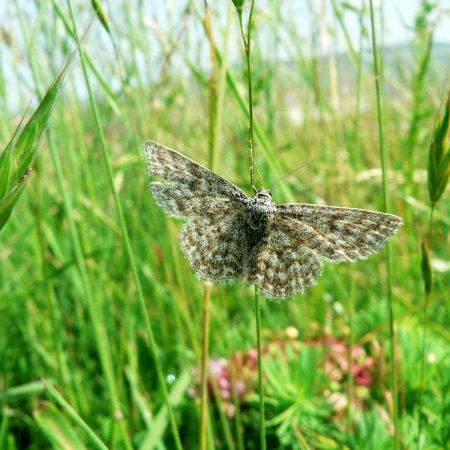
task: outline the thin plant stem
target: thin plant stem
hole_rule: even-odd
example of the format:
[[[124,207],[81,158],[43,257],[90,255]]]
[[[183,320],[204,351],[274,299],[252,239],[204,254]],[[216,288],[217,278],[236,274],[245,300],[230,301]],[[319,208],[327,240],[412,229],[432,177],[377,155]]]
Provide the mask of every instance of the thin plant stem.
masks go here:
[[[212,153],[210,156],[211,169],[215,170],[218,158],[218,147],[221,127],[222,125],[223,111],[226,87],[227,86],[226,79],[228,63],[228,44],[230,36],[232,12],[231,4],[229,5],[227,13],[226,25],[223,42],[222,51],[222,60],[218,61],[218,52],[215,45],[214,48],[214,58],[220,65],[218,77],[217,88],[216,117],[215,132],[212,144]]]
[[[96,448],[100,450],[108,450],[108,447],[104,443],[95,433],[89,426],[80,416],[77,412],[62,396],[52,385],[48,380],[42,379],[42,381],[49,395],[64,411],[87,435],[93,447],[91,448]]]
[[[226,81],[227,47],[231,22],[231,6],[228,7],[227,22],[224,40],[224,56],[219,73],[217,57],[216,46],[214,39],[212,19],[208,5],[208,1],[204,0],[204,17],[203,24],[210,44],[211,74],[209,80],[209,133],[208,148],[209,152],[208,165],[211,170],[215,170],[218,157],[217,147],[218,147],[222,117]],[[210,421],[208,415],[208,393],[207,389],[209,346],[210,322],[210,307],[211,287],[211,283],[204,283],[202,330],[201,371],[201,391],[200,396],[201,400],[200,411],[200,446],[201,450],[207,449],[208,433],[208,425]],[[219,414],[220,414],[225,436],[228,446],[232,445],[228,423],[221,410],[221,405],[219,405]],[[213,379],[213,388],[214,392],[218,391]],[[212,442],[212,433],[210,432],[210,437]]]
[[[387,270],[387,301],[390,349],[391,388],[393,399],[394,449],[400,449],[400,436],[398,402],[398,388],[396,364],[395,341],[394,319],[392,295],[391,261],[389,244],[387,244],[385,253]],[[380,155],[382,174],[382,185],[383,207],[384,211],[388,210],[387,193],[387,158],[384,137],[381,101],[380,74],[374,15],[373,0],[370,0],[369,4],[373,62],[376,99],[377,119],[378,136]]]
[[[114,177],[106,140],[100,119],[98,108],[92,88],[87,70],[87,66],[79,38],[70,0],[67,0],[67,3],[76,41],[77,41],[83,74],[88,92],[89,101],[94,117],[95,124],[100,140],[101,148],[103,157],[107,170],[108,179],[118,215],[126,252],[128,257],[135,282],[139,305],[145,324],[149,340],[149,344],[152,354],[158,379],[163,395],[167,410],[176,448],[178,450],[182,450],[182,446],[174,413],[171,406],[166,382],[158,356],[158,350],[151,323],[146,309],[145,300],[141,284],[133,251],[132,249],[127,226],[118,193],[114,183]]]
[[[426,344],[428,324],[428,311],[430,300],[430,293],[426,288],[425,293],[423,312],[423,327],[421,349],[420,374],[418,406],[418,429],[417,448],[420,449],[420,440],[422,428],[422,418],[421,413],[423,401],[423,392],[425,384],[425,370],[426,348]],[[432,239],[435,207],[435,203],[432,203],[431,208],[428,232],[426,238],[429,243]]]
[[[217,94],[217,63],[216,58],[215,43],[212,28],[212,21],[210,11],[208,6],[208,2],[204,0],[204,26],[210,45],[210,50],[211,70],[208,82],[209,88],[209,127],[208,151],[209,149],[208,165],[210,169],[214,170],[215,155],[217,147],[217,128],[218,124],[217,111],[217,105],[218,101]]]
[[[228,450],[233,450],[236,448],[234,443],[230,425],[229,420],[226,414],[226,406],[225,404],[226,400],[221,397],[221,393],[220,389],[218,385],[218,381],[215,377],[211,377],[211,387],[214,397],[217,402],[217,408],[219,416],[223,431],[224,440],[224,444]],[[213,444],[213,440],[215,436],[211,431],[208,435],[210,442],[210,448],[214,448]],[[211,422],[211,415],[208,416]],[[210,429],[212,429],[211,424],[210,425]]]
[[[254,129],[253,106],[252,76],[251,65],[251,23],[253,15],[255,1],[252,0],[247,25],[247,37],[245,34],[242,21],[242,13],[239,13],[239,22],[245,53],[246,60],[248,97],[249,115],[249,124],[248,139],[250,162],[250,181],[252,189],[256,192],[254,181],[255,164],[254,161]]]
[[[421,413],[423,401],[423,393],[425,382],[425,371],[426,345],[428,322],[428,310],[430,297],[429,293],[425,293],[425,296],[423,312],[423,322],[422,341],[421,346],[420,377],[418,399],[418,429],[417,448],[420,449],[420,440],[422,428],[422,418]]]
[[[347,413],[347,432],[350,444],[354,446],[352,429],[354,412],[353,409],[354,387],[353,368],[353,350],[355,338],[354,320],[355,310],[355,296],[354,292],[355,282],[353,276],[350,281],[350,288],[348,306],[348,314],[349,318],[348,323],[349,329],[348,352],[347,356],[348,360],[348,375],[347,396],[348,400]]]
[[[248,138],[250,161],[250,182],[253,189],[256,193],[254,182],[254,131],[253,108],[252,82],[251,61],[251,23],[253,15],[255,1],[252,0],[247,25],[247,36],[245,36],[242,20],[242,10],[238,11],[239,23],[246,56],[246,61],[248,84],[248,99],[249,121],[249,131]],[[266,441],[265,418],[262,373],[262,361],[261,338],[261,307],[256,285],[254,286],[255,296],[255,306],[256,326],[258,361],[258,386],[260,413],[260,449],[266,450]]]
[[[232,386],[232,393],[233,403],[235,407],[235,432],[237,436],[237,446],[238,450],[244,450],[244,437],[243,435],[240,402],[238,394],[236,390],[236,380],[237,382],[236,365],[234,361],[230,366],[230,371]]]
[[[202,340],[201,367],[201,397],[200,420],[200,450],[206,450],[207,446],[208,416],[208,394],[207,389],[208,367],[208,354],[209,340],[210,318],[210,307],[211,287],[211,283],[205,282],[204,285],[203,310],[203,318],[202,329],[203,333]]]
[[[263,388],[263,384],[262,375],[263,371],[261,337],[261,307],[260,298],[257,291],[257,287],[256,284],[254,288],[255,294],[255,305],[256,327],[257,346],[258,362],[258,393],[259,397],[260,419],[260,446],[261,450],[265,450],[266,448],[265,412],[264,397]]]
[[[49,268],[48,262],[45,256],[45,241],[41,215],[38,205],[42,204],[39,198],[40,193],[38,188],[34,193],[36,196],[36,208],[33,208],[36,224],[36,231],[39,248],[39,255],[41,262],[41,269],[44,280],[45,287],[53,320],[55,342],[58,364],[58,369],[65,384],[68,388],[70,387],[69,376],[70,371],[64,349],[66,342],[66,336],[61,314],[54,285],[50,280],[48,276]],[[38,72],[35,62],[34,55],[30,48],[30,41],[18,2],[16,0],[15,4],[21,30],[25,40],[27,56],[29,62],[36,93],[39,99],[42,100],[43,95],[39,87]],[[48,142],[51,143],[50,131],[47,129]],[[76,398],[71,388],[70,394],[73,400]],[[40,171],[37,171],[37,177],[40,177]]]
[[[253,120],[253,110],[252,106],[253,102],[252,85],[251,67],[250,50],[250,40],[248,46],[248,51],[246,51],[246,60],[248,77],[249,109],[250,107],[249,124],[249,138],[248,138],[250,157],[250,178],[252,189],[256,192],[254,177],[255,166],[254,157],[254,151]]]
[[[101,309],[95,296],[92,287],[88,274],[80,237],[75,223],[73,209],[68,191],[64,183],[62,167],[58,153],[52,137],[52,133],[48,130],[47,134],[51,157],[55,168],[57,183],[63,199],[63,205],[69,228],[69,233],[72,241],[75,259],[82,283],[84,293],[86,297],[86,301],[92,321],[95,340],[102,368],[111,398],[112,416],[118,416],[122,415],[118,389],[118,384],[114,373],[109,340],[101,324],[105,323]],[[32,55],[29,53],[29,59],[36,90],[38,97],[41,97],[37,75],[37,72]],[[127,435],[123,421],[120,422],[120,431],[126,448],[131,449],[131,443]],[[23,31],[25,37],[25,28],[21,27]],[[16,4],[18,11],[18,4]],[[19,19],[21,16],[19,12]]]
[[[254,133],[260,144],[268,167],[274,176],[280,176],[286,172],[285,168],[280,160],[276,158],[276,153],[272,144],[265,130],[257,122],[253,122],[253,118],[252,118]],[[248,102],[246,102],[239,89],[235,78],[230,70],[225,70],[225,76],[227,87],[237,103],[239,108],[246,118],[250,119],[250,114]],[[294,199],[288,185],[286,184],[280,184],[279,188],[283,195],[288,200],[293,201]],[[219,64],[222,65],[225,55],[222,55],[217,47],[215,47],[216,57]],[[196,71],[195,66],[189,59],[185,57],[185,61],[195,75]],[[204,28],[204,21],[200,20]]]
[[[205,282],[203,286],[204,293],[203,298],[201,363],[200,391],[200,415],[199,434],[200,450],[206,450],[208,443],[208,429],[211,429],[208,414],[208,393],[207,389],[208,369],[209,340],[211,283]],[[208,162],[211,169],[215,159],[217,136],[217,69],[215,45],[212,29],[212,20],[207,1],[208,0],[204,0],[204,25],[210,44],[211,72],[209,80],[209,134],[208,145],[209,155]]]

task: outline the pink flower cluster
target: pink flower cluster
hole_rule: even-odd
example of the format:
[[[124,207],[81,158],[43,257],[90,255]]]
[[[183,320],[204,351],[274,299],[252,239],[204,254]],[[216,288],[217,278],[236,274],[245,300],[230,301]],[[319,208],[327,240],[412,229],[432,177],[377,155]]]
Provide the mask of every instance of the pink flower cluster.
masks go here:
[[[221,358],[219,359],[211,359],[209,363],[209,369],[208,388],[210,396],[215,397],[220,396],[220,402],[226,413],[229,417],[233,417],[235,413],[235,406],[236,400],[239,402],[252,392],[256,381],[258,357],[256,347],[246,352],[235,352],[230,359]],[[200,371],[197,367],[194,372],[197,383],[196,388],[191,390],[190,394],[195,397],[199,397]]]
[[[353,408],[363,408],[365,405],[365,401],[369,394],[368,388],[373,384],[374,378],[373,374],[374,366],[374,359],[368,356],[363,347],[357,344],[350,346],[346,343],[334,337],[324,337],[309,341],[307,344],[311,345],[324,347],[326,351],[326,358],[324,368],[326,374],[330,381],[328,388],[323,392],[334,409],[337,418],[342,417],[350,402],[347,393],[346,384],[350,380],[354,383],[353,396],[351,400]]]
[[[326,396],[337,414],[346,408],[348,404],[345,388],[345,384],[350,378],[350,369],[355,389],[353,403],[357,406],[363,406],[363,401],[368,393],[367,389],[372,385],[374,360],[369,356],[361,345],[354,345],[350,348],[348,344],[334,337],[327,337],[315,338],[302,343],[297,340],[298,332],[294,334],[290,326],[283,335],[276,338],[262,349],[265,358],[269,358],[282,355],[286,358],[301,358],[301,347],[321,347],[325,349],[324,371],[330,381],[329,385],[322,394]],[[256,347],[244,352],[236,352],[229,358],[211,359],[209,363],[209,370],[208,387],[210,395],[218,400],[228,416],[232,417],[235,412],[235,404],[243,404],[249,394],[254,393],[257,379],[257,367],[258,357]],[[196,388],[191,390],[191,395],[197,398],[199,393],[200,373],[198,367],[195,371],[197,383]],[[293,351],[285,351],[289,347]]]
[[[327,359],[325,365],[325,371],[331,381],[341,381],[349,375],[350,366],[355,385],[370,386],[373,382],[373,376],[372,371],[374,363],[373,358],[368,357],[363,347],[356,344],[353,345],[350,353],[349,345],[333,337],[326,337],[309,341],[309,345],[317,345],[324,346],[327,351]]]

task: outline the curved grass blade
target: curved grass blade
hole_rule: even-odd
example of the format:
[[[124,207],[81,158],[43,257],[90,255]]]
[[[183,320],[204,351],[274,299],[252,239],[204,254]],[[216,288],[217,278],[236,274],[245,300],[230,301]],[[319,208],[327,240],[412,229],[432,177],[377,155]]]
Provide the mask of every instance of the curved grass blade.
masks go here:
[[[78,435],[75,429],[61,412],[50,402],[42,402],[34,412],[33,415],[39,427],[44,433],[55,449],[62,449],[66,450],[74,449],[85,450],[86,448],[82,440]]]
[[[48,394],[51,398],[64,412],[73,422],[75,424],[85,432],[91,446],[88,448],[94,448],[100,450],[108,450],[108,448],[98,436],[93,431],[89,426],[73,407],[68,403],[49,381],[45,379],[41,379],[46,389]],[[51,404],[53,420],[58,413],[58,423],[63,425],[67,432],[69,423],[59,410],[52,403],[48,403],[47,411]],[[39,421],[39,417],[35,415],[35,419]],[[81,447],[74,446],[73,448],[79,448]]]
[[[445,106],[444,116],[437,121],[433,138],[429,150],[428,173],[428,188],[431,204],[434,205],[439,201],[445,190],[450,176],[450,93]]]
[[[66,64],[51,85],[37,108],[22,130],[20,123],[10,141],[0,156],[0,230],[3,228],[10,216],[23,190],[39,146],[40,139],[47,126],[59,91],[69,63]]]
[[[0,230],[3,228],[10,216],[14,207],[18,200],[25,186],[25,181],[20,184],[13,187],[13,188],[7,195],[0,199]]]

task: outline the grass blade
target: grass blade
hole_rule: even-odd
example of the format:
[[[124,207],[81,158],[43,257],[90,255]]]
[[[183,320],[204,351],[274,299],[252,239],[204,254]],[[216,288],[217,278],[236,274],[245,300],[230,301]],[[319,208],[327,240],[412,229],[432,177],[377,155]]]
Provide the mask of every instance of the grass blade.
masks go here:
[[[41,379],[46,388],[48,393],[51,397],[64,411],[73,421],[85,431],[89,439],[93,446],[92,448],[96,448],[102,450],[107,450],[106,446],[101,440],[92,430],[84,420],[80,416],[77,412],[61,395],[47,380]],[[60,417],[57,419],[60,424],[66,424],[65,419],[63,422]],[[56,420],[56,414],[52,411],[53,420]],[[76,446],[75,446],[72,448],[81,448]]]
[[[37,109],[21,131],[18,128],[10,142],[0,156],[0,230],[3,228],[10,216],[23,190],[38,149],[40,140],[48,124],[55,102],[66,72],[69,63],[67,63],[48,89]]]
[[[171,427],[177,450],[183,449],[179,434],[178,427],[172,407],[170,403],[166,382],[159,358],[158,349],[151,322],[146,307],[144,295],[137,267],[136,260],[131,245],[128,229],[119,195],[114,182],[114,178],[110,156],[100,118],[99,112],[87,70],[87,66],[85,54],[80,45],[76,24],[70,0],[67,0],[68,9],[79,51],[83,74],[88,94],[90,104],[95,120],[95,126],[99,136],[103,158],[106,168],[109,185],[114,199],[115,206],[119,219],[120,226],[125,245],[126,252],[131,268],[136,286],[138,304],[144,319],[145,325],[149,340],[150,349],[154,358],[157,375],[168,412]],[[119,407],[118,400],[116,397],[115,404]],[[110,367],[111,375],[113,372],[112,367]]]
[[[392,290],[391,265],[389,246],[389,242],[385,249],[387,273],[387,300],[390,352],[391,386],[393,401],[394,446],[396,450],[400,448],[401,437],[400,433],[399,416],[397,371],[395,345],[394,312],[393,313]],[[383,119],[382,115],[381,100],[379,59],[374,19],[374,14],[373,1],[370,0],[369,6],[370,12],[371,34],[376,99],[377,115],[378,138],[382,173],[382,185],[383,207],[386,212],[388,208],[387,185],[387,156],[384,141]]]
[[[9,218],[12,213],[12,211],[24,189],[25,185],[25,182],[23,182],[16,186],[4,197],[0,201],[0,231],[4,227]]]
[[[86,448],[76,431],[62,413],[52,404],[48,402],[42,402],[34,413],[34,417],[38,425],[52,444],[55,449],[68,449],[66,450],[77,449],[82,450]]]

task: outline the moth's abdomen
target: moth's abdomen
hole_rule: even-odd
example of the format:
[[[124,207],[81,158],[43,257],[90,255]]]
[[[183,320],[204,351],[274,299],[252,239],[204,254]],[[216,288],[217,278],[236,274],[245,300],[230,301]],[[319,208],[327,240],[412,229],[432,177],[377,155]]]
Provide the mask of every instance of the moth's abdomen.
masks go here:
[[[252,248],[260,242],[264,237],[268,231],[269,215],[261,211],[253,210],[247,215],[246,226],[246,233],[248,241],[250,248]]]

